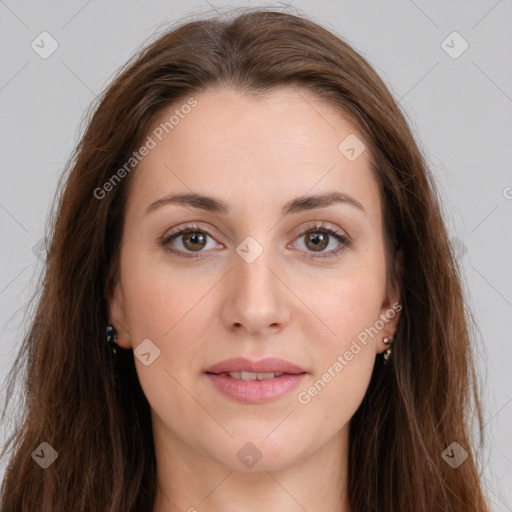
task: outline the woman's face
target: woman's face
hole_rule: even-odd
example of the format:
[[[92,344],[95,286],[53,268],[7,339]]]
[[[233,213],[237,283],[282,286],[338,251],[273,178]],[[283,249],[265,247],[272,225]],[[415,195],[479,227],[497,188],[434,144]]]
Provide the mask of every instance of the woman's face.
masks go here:
[[[329,457],[329,447],[346,445],[349,421],[365,396],[377,353],[385,351],[384,336],[392,337],[398,319],[397,296],[386,297],[386,270],[379,189],[370,171],[369,150],[363,148],[363,137],[353,124],[306,91],[283,87],[258,100],[231,89],[214,89],[179,102],[165,110],[146,140],[147,153],[135,171],[126,210],[121,253],[121,277],[110,305],[110,317],[120,334],[119,345],[133,349],[139,381],[152,409],[155,443],[167,450],[241,470],[281,469],[320,452]],[[164,198],[178,194],[207,196],[213,199],[173,202]],[[308,198],[337,193],[347,200],[331,202]],[[249,373],[217,375],[222,372],[244,372],[252,369],[268,375]],[[213,366],[233,358],[246,359],[219,367]],[[285,360],[274,366],[266,358]]]

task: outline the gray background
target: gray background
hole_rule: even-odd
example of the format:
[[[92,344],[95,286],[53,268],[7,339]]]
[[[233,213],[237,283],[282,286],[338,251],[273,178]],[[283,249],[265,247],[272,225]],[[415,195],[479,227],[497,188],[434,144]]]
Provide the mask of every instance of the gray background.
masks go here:
[[[406,112],[413,129],[437,179],[447,225],[459,256],[466,294],[480,328],[478,340],[478,363],[484,387],[485,434],[488,442],[482,451],[489,494],[495,510],[512,511],[512,490],[509,484],[512,471],[512,388],[510,383],[512,312],[512,169],[512,0],[450,1],[395,0],[386,2],[317,0],[313,2],[296,1],[292,4],[329,29],[345,38],[374,65]],[[23,317],[28,299],[37,282],[42,263],[37,256],[59,175],[81,132],[83,115],[93,99],[109,82],[114,72],[150,37],[184,15],[223,12],[228,6],[269,6],[278,4],[176,1],[128,2],[72,1],[47,3],[0,1],[0,109],[1,113],[0,140],[1,156],[0,221],[1,228],[0,275],[0,379],[4,378],[26,327]],[[44,60],[30,46],[43,30],[49,32],[59,45],[52,55]],[[470,47],[455,59],[444,50],[459,53],[464,41],[449,35],[456,30]],[[3,425],[0,438],[3,442],[7,425]]]

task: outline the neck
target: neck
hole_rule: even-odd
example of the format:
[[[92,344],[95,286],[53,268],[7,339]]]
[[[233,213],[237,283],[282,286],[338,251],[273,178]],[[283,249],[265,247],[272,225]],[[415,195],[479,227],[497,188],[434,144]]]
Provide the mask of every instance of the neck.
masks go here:
[[[155,429],[158,419],[153,422],[157,468],[158,488],[153,512],[238,512],[245,509],[254,512],[268,512],[273,509],[282,512],[325,512],[350,512],[347,496],[348,454],[348,425],[314,453],[304,454],[288,464],[276,464],[257,471],[257,467],[244,471],[225,465],[210,457],[202,450],[198,450],[181,442],[167,430]]]

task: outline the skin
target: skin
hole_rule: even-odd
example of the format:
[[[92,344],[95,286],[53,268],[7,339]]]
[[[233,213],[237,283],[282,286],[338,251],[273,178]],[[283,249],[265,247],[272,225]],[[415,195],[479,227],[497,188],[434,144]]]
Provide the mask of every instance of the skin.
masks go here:
[[[148,154],[131,177],[135,180],[127,205],[121,252],[121,278],[109,303],[111,323],[119,330],[119,346],[134,349],[147,338],[161,351],[148,367],[134,357],[140,383],[151,407],[159,487],[153,512],[176,511],[326,511],[348,511],[346,489],[349,421],[365,396],[377,354],[388,348],[381,339],[394,336],[399,312],[364,346],[308,404],[299,403],[298,394],[308,390],[349,347],[357,337],[397,303],[400,294],[386,295],[386,268],[379,188],[370,170],[369,149],[350,162],[337,148],[350,133],[365,141],[355,125],[307,91],[282,87],[261,98],[249,97],[234,89],[215,88],[194,96],[198,103]],[[270,356],[280,357],[303,367],[308,373],[298,388],[269,403],[243,405],[221,394],[202,372],[215,363],[238,355],[257,360]],[[169,254],[157,241],[169,231],[193,221],[210,230],[196,260]],[[339,203],[282,217],[281,207],[295,197],[332,191],[346,192],[364,206],[364,212],[348,204]],[[181,204],[168,204],[145,215],[150,204],[168,194],[196,192],[222,199],[231,206],[228,214],[212,213]],[[318,252],[304,234],[316,220],[335,227],[353,243],[333,257],[313,259],[341,246],[331,235],[327,246]],[[250,235],[265,249],[251,264],[237,254],[236,247]],[[246,443],[254,443],[262,458],[249,469],[236,456]],[[190,255],[198,254],[182,234],[167,244]],[[169,118],[187,99],[166,109],[155,126]]]

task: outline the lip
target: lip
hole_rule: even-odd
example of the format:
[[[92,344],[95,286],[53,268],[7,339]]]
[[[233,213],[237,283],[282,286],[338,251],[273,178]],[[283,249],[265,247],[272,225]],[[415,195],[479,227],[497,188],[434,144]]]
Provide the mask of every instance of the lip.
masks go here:
[[[238,402],[248,404],[257,404],[275,400],[296,388],[305,377],[307,373],[304,369],[288,361],[278,358],[267,358],[256,362],[245,358],[235,358],[220,362],[208,368],[205,373],[208,378],[221,393]],[[282,375],[270,379],[246,381],[219,374],[230,372],[239,372],[246,371],[260,373],[280,372]]]
[[[267,402],[277,399],[297,387],[306,375],[306,373],[294,374],[284,374],[278,377],[260,381],[256,380],[250,381],[245,381],[241,379],[236,379],[229,376],[225,376],[207,373],[206,375],[219,391],[228,397],[238,402],[249,404],[255,404]]]
[[[228,359],[215,364],[204,371],[207,373],[218,374],[228,372],[248,371],[257,373],[276,372],[280,372],[290,374],[297,374],[306,373],[306,370],[290,362],[280,358],[266,358],[258,361],[254,361],[243,357],[238,357],[236,358]]]

